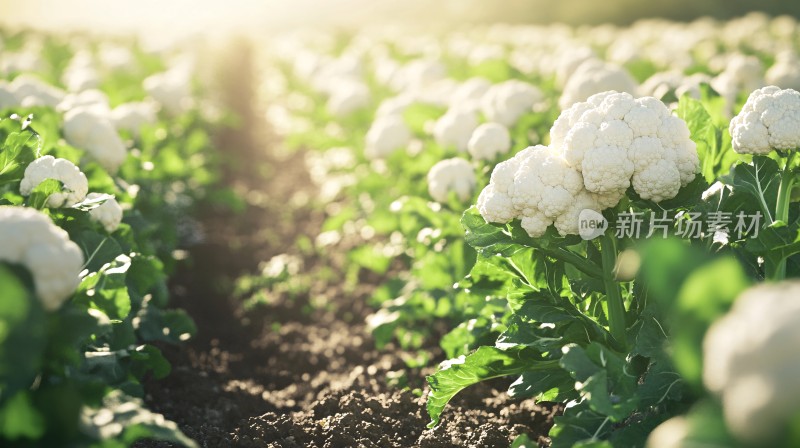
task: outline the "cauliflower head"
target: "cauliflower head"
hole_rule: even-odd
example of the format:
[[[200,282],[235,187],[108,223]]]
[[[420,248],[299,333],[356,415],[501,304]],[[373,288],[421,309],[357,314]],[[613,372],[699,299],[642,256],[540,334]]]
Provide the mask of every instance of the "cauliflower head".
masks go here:
[[[88,180],[78,167],[68,160],[47,155],[34,160],[26,167],[23,178],[20,184],[20,195],[29,196],[37,186],[47,179],[55,179],[63,184],[62,190],[49,196],[47,206],[53,208],[70,207],[82,201],[86,197],[88,190]]]
[[[140,135],[140,131],[143,126],[154,124],[157,120],[157,111],[155,105],[149,102],[131,102],[122,104],[116,107],[111,111],[110,116],[117,130],[124,130],[137,137]]]
[[[477,127],[473,132],[468,142],[467,149],[471,156],[476,160],[495,160],[499,155],[507,153],[511,147],[511,140],[509,131],[506,127],[498,123],[484,123]]]
[[[625,69],[619,66],[606,63],[595,59],[591,59],[583,62],[569,79],[566,84],[559,100],[559,105],[563,110],[578,102],[586,101],[591,96],[600,92],[613,91],[636,93],[638,87],[635,81]]]
[[[367,158],[374,159],[385,158],[396,150],[407,147],[412,139],[412,135],[402,116],[393,114],[380,117],[375,120],[366,134],[366,141],[365,154]]]
[[[473,132],[478,126],[478,118],[476,113],[470,110],[458,108],[451,108],[441,117],[436,122],[433,129],[433,135],[436,142],[443,147],[455,147],[458,151],[463,152],[467,150],[469,140]]]
[[[800,359],[796,355],[796,348],[800,343],[800,327],[796,324],[800,316],[800,282],[795,280],[780,283],[759,285],[742,293],[728,314],[713,324],[706,334],[703,345],[704,362],[703,381],[707,388],[721,397],[726,421],[730,430],[743,441],[762,443],[779,430],[800,411],[800,390],[797,386],[800,375]]]
[[[94,222],[100,223],[108,233],[112,233],[118,228],[121,223],[123,215],[123,211],[119,203],[112,197],[110,197],[102,203],[89,211],[90,219]],[[86,200],[93,200],[107,196],[99,193],[91,193],[86,196]]]
[[[435,200],[441,203],[446,202],[451,191],[455,193],[459,200],[466,201],[470,199],[476,187],[477,181],[473,166],[467,160],[460,158],[452,158],[440,161],[433,166],[428,173],[427,177],[429,194]]]
[[[544,98],[543,93],[534,85],[518,80],[510,80],[490,86],[481,99],[481,111],[488,121],[499,123],[507,127],[513,126],[521,116],[530,111],[535,104]]]
[[[107,170],[115,172],[124,161],[127,156],[127,151],[125,145],[118,134],[114,125],[107,117],[99,114],[91,108],[79,107],[67,112],[64,116],[64,122],[63,126],[64,136],[68,143],[78,148],[85,150]]]
[[[737,153],[765,155],[774,150],[793,150],[800,146],[800,93],[791,89],[782,90],[775,86],[768,86],[752,92],[740,113],[732,119],[729,128],[732,138],[733,148]]]
[[[605,92],[591,96],[586,102],[577,103],[562,113],[551,129],[551,145],[562,153],[569,165],[581,172],[586,190],[596,195],[599,202],[608,207],[615,206],[631,184],[641,198],[658,202],[675,197],[680,189],[692,181],[699,170],[699,158],[686,123],[671,114],[663,102],[651,97],[635,99],[628,93]]]
[[[54,225],[48,216],[41,212],[31,208],[10,206],[0,206],[0,261],[23,265],[32,275],[36,294],[47,311],[55,311],[73,294],[80,282],[79,276],[84,261],[83,254],[78,246],[70,240],[66,231]]]

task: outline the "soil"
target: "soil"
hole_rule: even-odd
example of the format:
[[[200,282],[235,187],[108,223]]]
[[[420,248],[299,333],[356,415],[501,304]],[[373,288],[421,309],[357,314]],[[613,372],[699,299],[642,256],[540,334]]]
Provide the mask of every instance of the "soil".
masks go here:
[[[282,155],[275,148],[278,140],[270,135],[257,106],[255,57],[251,47],[242,39],[218,56],[221,101],[242,119],[239,128],[220,131],[215,143],[225,151],[224,184],[247,199],[248,205],[243,214],[233,215],[224,207],[208,205],[198,214],[206,239],[190,248],[191,262],[182,264],[172,278],[172,305],[187,310],[198,326],[197,336],[184,346],[160,346],[174,367],[166,379],[145,381],[148,406],[177,422],[182,430],[204,447],[505,447],[519,434],[525,433],[544,446],[557,407],[536,405],[532,400],[512,401],[504,392],[510,380],[499,380],[475,386],[457,395],[446,410],[438,427],[428,430],[424,395],[410,390],[423,387],[425,374],[432,369],[408,369],[401,358],[403,351],[392,345],[377,350],[364,321],[371,312],[366,299],[381,278],[367,278],[356,292],[347,292],[333,284],[326,307],[309,307],[310,297],[277,298],[247,311],[230,292],[234,278],[256,271],[258,263],[291,249],[298,235],[316,236],[325,214],[310,207],[288,207],[301,191],[312,192],[301,154]],[[405,369],[411,387],[404,390],[387,384],[387,376]],[[135,445],[142,448],[172,446],[165,442],[143,441]],[[442,355],[432,340],[431,350],[441,361]],[[305,260],[307,267],[320,260]]]

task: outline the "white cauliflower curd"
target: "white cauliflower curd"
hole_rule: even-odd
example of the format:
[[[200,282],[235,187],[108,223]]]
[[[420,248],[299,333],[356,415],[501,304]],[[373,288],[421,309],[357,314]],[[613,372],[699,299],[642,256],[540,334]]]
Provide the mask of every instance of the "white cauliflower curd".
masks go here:
[[[481,110],[488,121],[496,122],[508,127],[513,126],[522,115],[531,111],[535,103],[543,100],[543,94],[539,89],[531,84],[517,80],[509,80],[490,87],[483,96],[481,100]]]
[[[412,137],[411,131],[405,123],[401,115],[387,115],[378,118],[373,122],[366,135],[366,140],[365,157],[372,159],[378,159],[387,157],[396,150],[406,148],[410,142]]]
[[[115,172],[124,161],[127,155],[127,151],[112,122],[106,117],[89,108],[77,107],[65,113],[63,127],[64,137],[70,145],[85,150],[107,170]]]
[[[473,167],[467,160],[460,158],[453,158],[443,160],[435,164],[430,170],[427,176],[428,186],[429,193],[433,199],[440,203],[447,202],[450,191],[454,192],[459,200],[466,201],[471,198],[477,184],[475,173]]]
[[[503,125],[496,123],[484,123],[477,127],[473,132],[468,142],[468,151],[475,160],[495,160],[499,155],[507,153],[511,147],[511,139],[508,129]]]
[[[704,338],[703,351],[704,355],[703,380],[707,388],[721,397],[726,422],[730,431],[741,440],[758,445],[765,443],[800,412],[800,358],[796,350],[800,343],[800,326],[796,325],[800,318],[800,282],[794,280],[773,284],[763,284],[752,288],[741,294],[728,314],[713,324]]]
[[[689,139],[689,131],[684,121],[670,115],[665,105],[652,97],[637,99],[626,93],[607,92],[594,95],[586,102],[578,103],[561,113],[551,130],[551,145],[529,147],[508,160],[497,165],[492,173],[490,183],[478,197],[478,210],[487,222],[504,223],[517,218],[531,237],[540,237],[552,223],[561,235],[578,234],[578,215],[586,209],[598,212],[617,205],[631,185],[640,197],[657,202],[675,197],[681,187],[692,181],[699,170],[699,160],[694,143]]]
[[[796,150],[800,145],[800,93],[792,89],[782,90],[775,86],[768,86],[752,92],[740,113],[730,121],[729,131],[732,137],[733,149],[739,154],[769,154],[773,149],[782,150]]]
[[[69,239],[67,232],[53,224],[48,216],[34,209],[21,207],[0,206],[0,261],[21,265],[29,271],[33,279],[36,294],[41,301],[44,308],[49,311],[57,310],[65,300],[72,295],[80,282],[79,274],[83,264],[83,254],[77,245]]]
[[[108,197],[104,202],[89,211],[90,219],[94,222],[100,223],[108,233],[112,233],[118,228],[122,220],[123,215],[123,211],[120,205],[114,197]],[[91,193],[86,196],[86,200],[94,200],[104,197],[105,195],[98,193]]]
[[[637,84],[624,68],[594,59],[590,59],[583,62],[573,74],[569,77],[559,101],[559,105],[563,110],[578,102],[586,101],[591,96],[600,92],[613,91],[625,92],[633,94],[637,91]]]
[[[47,179],[53,179],[62,183],[62,190],[50,195],[46,205],[51,208],[70,207],[80,202],[85,198],[88,191],[88,180],[78,167],[68,160],[46,155],[35,160],[26,167],[23,178],[20,184],[20,195],[29,196],[37,186]]]
[[[458,151],[463,152],[467,150],[467,146],[472,133],[478,126],[478,118],[476,113],[466,109],[452,108],[436,121],[433,130],[433,135],[436,142],[443,147],[455,147]]]
[[[119,105],[112,110],[110,116],[117,130],[124,130],[138,137],[142,126],[154,124],[157,120],[157,113],[155,105],[149,102],[132,102]]]

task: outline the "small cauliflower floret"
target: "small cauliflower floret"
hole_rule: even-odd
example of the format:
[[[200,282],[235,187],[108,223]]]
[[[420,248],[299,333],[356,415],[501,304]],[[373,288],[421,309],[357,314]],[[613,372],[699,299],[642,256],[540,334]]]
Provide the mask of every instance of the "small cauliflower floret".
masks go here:
[[[636,83],[624,68],[596,60],[588,60],[582,63],[566,84],[559,102],[562,109],[566,109],[578,102],[586,101],[589,97],[600,92],[615,91],[635,93],[637,89]]]
[[[327,103],[327,109],[333,115],[339,117],[344,117],[367,107],[371,100],[369,88],[361,82],[348,81],[339,83],[332,93]]]
[[[90,210],[89,214],[92,221],[100,223],[108,233],[112,233],[118,228],[122,220],[123,215],[123,211],[120,205],[115,199],[114,197],[108,197],[105,201],[98,206]],[[107,195],[96,193],[91,193],[85,197],[89,200],[99,199]]]
[[[703,347],[703,381],[707,388],[721,397],[726,422],[730,431],[743,442],[768,447],[773,437],[787,427],[800,411],[800,390],[797,386],[800,375],[800,359],[796,354],[796,349],[800,343],[800,327],[796,324],[800,318],[800,282],[793,280],[780,283],[759,285],[742,293],[728,314],[714,323],[705,335]],[[757,331],[743,331],[743,329],[757,329]]]
[[[79,275],[83,265],[83,254],[78,246],[70,240],[67,232],[53,224],[48,216],[32,208],[0,206],[0,260],[14,264],[20,264],[28,270],[32,276],[36,294],[41,301],[44,308],[49,311],[55,311],[73,294],[80,282]]]
[[[633,175],[631,182],[636,192],[644,199],[659,202],[663,200],[672,198],[676,196],[681,187],[681,176],[675,164],[665,160],[660,160],[650,164],[643,170]]]
[[[468,143],[473,132],[478,126],[478,118],[475,112],[462,109],[450,109],[441,117],[437,121],[432,132],[437,143],[444,147],[455,147],[458,151],[463,152],[467,150]]]
[[[190,89],[191,85],[188,72],[182,70],[174,69],[169,71],[156,74],[150,76],[143,81],[143,86],[148,95],[156,101],[169,113],[175,115],[180,113],[192,106],[191,93]]]
[[[510,80],[494,85],[486,91],[481,100],[481,110],[488,121],[499,123],[508,127],[512,127],[522,115],[532,110],[533,105],[543,99],[543,94],[537,87],[519,80]]]
[[[579,233],[579,219],[580,213],[584,210],[592,210],[600,213],[601,209],[592,194],[586,191],[583,191],[575,197],[573,202],[569,206],[564,213],[559,216],[555,221],[555,226],[560,235],[564,236],[569,235],[575,235]]]
[[[396,150],[407,147],[411,140],[412,136],[401,115],[388,115],[379,118],[374,121],[366,135],[366,141],[365,156],[371,159],[382,158],[386,157]]]
[[[70,145],[85,150],[106,169],[115,173],[127,156],[127,151],[112,122],[104,116],[98,114],[90,108],[79,107],[71,110],[65,114],[63,127],[64,137]]]
[[[765,80],[767,84],[777,86],[786,89],[800,89],[800,60],[794,52],[789,51],[778,54],[777,59],[774,65],[770,67],[765,76]]]
[[[137,137],[140,135],[141,128],[146,125],[154,124],[157,120],[157,113],[155,105],[149,102],[131,102],[122,104],[114,108],[111,112],[110,117],[117,129],[126,131]]]
[[[478,77],[474,77],[462,82],[454,91],[450,103],[451,107],[461,107],[475,110],[480,107],[481,99],[491,86],[491,82],[484,78]]]
[[[477,182],[474,170],[472,166],[467,160],[459,158],[451,158],[439,162],[432,167],[427,175],[428,185],[428,191],[432,198],[438,202],[447,202],[448,198],[450,192],[455,192],[457,198],[462,201],[468,201],[474,192]]]
[[[28,74],[21,74],[15,78],[9,85],[9,89],[14,95],[17,101],[17,106],[26,101],[31,104],[54,107],[60,103],[64,98],[66,94],[63,90],[51,85],[34,75]]]
[[[521,222],[521,226],[530,237],[537,238],[545,234],[548,227],[553,224],[553,220],[541,214],[535,213],[534,214],[522,217]]]
[[[615,146],[603,146],[594,148],[586,154],[582,162],[582,173],[586,190],[595,193],[602,194],[627,188],[630,184],[630,179],[634,172],[634,165],[628,158],[627,152],[623,148]]]
[[[475,160],[494,160],[501,154],[505,154],[510,150],[511,144],[511,139],[508,129],[503,125],[496,123],[484,123],[476,128],[469,139],[467,147],[470,154]]]
[[[729,130],[731,135],[734,150],[741,154],[767,154],[774,149],[781,150],[796,150],[800,145],[800,93],[792,89],[782,90],[774,86],[769,86],[752,92],[740,113],[731,120]]]
[[[71,93],[65,96],[61,102],[57,105],[56,109],[62,113],[66,113],[74,109],[78,109],[91,110],[94,114],[107,117],[111,114],[110,102],[107,95],[103,92],[96,89],[90,89],[75,93]]]
[[[477,205],[478,210],[487,222],[504,224],[512,220],[516,215],[511,198],[505,193],[496,191],[495,186],[489,183],[481,192],[478,198]]]
[[[47,179],[53,179],[62,183],[62,190],[49,196],[47,206],[52,208],[69,207],[80,202],[85,198],[88,191],[88,183],[87,179],[77,166],[68,160],[46,155],[35,160],[27,166],[20,184],[20,195],[29,196],[37,186]]]

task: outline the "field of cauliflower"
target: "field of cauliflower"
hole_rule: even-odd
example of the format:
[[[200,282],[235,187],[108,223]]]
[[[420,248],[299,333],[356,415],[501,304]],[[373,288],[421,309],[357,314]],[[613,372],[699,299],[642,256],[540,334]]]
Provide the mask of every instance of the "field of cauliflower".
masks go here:
[[[641,20],[629,26],[486,25],[423,33],[390,27],[369,27],[357,32],[308,30],[236,40],[212,54],[191,42],[155,46],[137,38],[20,30],[0,30],[0,446],[5,447],[574,447],[800,447],[800,181],[800,21],[755,13],[733,20]]]

